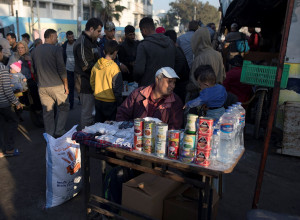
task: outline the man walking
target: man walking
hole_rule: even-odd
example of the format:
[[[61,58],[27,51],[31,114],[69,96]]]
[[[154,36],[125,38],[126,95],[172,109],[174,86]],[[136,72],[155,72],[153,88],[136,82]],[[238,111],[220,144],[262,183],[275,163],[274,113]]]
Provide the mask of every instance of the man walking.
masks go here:
[[[155,82],[155,72],[159,69],[163,67],[169,67],[174,68],[175,63],[175,59],[176,49],[174,43],[166,36],[162,34],[156,34],[153,19],[149,17],[146,17],[140,20],[139,26],[143,36],[144,40],[140,42],[137,48],[137,58],[134,67],[133,73],[133,77],[139,84],[139,86],[149,86]]]
[[[47,29],[44,34],[45,43],[39,46],[32,52],[33,64],[38,79],[39,93],[40,98],[43,108],[43,116],[44,120],[45,132],[53,136],[57,137],[62,136],[65,132],[65,124],[68,116],[69,106],[68,97],[69,91],[68,87],[67,74],[63,59],[63,55],[62,48],[54,45],[57,43],[57,32],[52,29]],[[54,106],[56,105],[58,111],[57,116],[57,120],[55,120],[54,115]]]
[[[80,99],[82,104],[81,113],[81,127],[82,129],[86,126],[93,124],[94,120],[92,113],[95,105],[93,92],[91,87],[90,82],[91,71],[94,65],[100,57],[99,57],[97,45],[97,38],[100,37],[101,31],[103,24],[99,19],[95,18],[90,18],[86,24],[85,29],[75,43],[73,49],[75,61],[75,68],[74,70],[75,74],[79,74],[81,77],[80,95]]]
[[[74,103],[74,86],[75,82],[74,73],[75,62],[74,58],[73,49],[74,43],[75,45],[74,35],[72,31],[67,31],[66,34],[67,41],[62,45],[63,49],[63,55],[64,61],[66,65],[67,75],[69,91],[69,96],[70,109],[73,109]]]

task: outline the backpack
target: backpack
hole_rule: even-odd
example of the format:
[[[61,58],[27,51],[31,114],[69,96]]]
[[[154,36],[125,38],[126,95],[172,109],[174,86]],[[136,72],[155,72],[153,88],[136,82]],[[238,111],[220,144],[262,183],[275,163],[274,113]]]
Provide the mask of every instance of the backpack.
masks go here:
[[[242,53],[243,52],[247,52],[251,49],[250,48],[248,44],[248,42],[245,36],[246,35],[242,35],[242,39],[241,40],[237,40],[236,43],[236,47],[238,52]]]

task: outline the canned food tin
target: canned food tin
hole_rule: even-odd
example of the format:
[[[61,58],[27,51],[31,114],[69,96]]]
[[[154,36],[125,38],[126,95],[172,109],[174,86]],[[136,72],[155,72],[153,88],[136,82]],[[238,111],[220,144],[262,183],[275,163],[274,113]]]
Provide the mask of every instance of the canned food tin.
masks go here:
[[[153,138],[145,138],[144,136],[143,141],[143,152],[147,153],[149,154],[154,153],[155,147],[155,139]]]
[[[195,148],[196,135],[185,134],[184,137],[183,141],[183,145],[182,150],[194,150]]]
[[[211,147],[211,138],[213,137],[204,135],[199,135],[198,138],[197,145],[197,149],[202,149],[202,150],[206,149],[210,149]]]
[[[191,134],[195,134],[197,130],[197,122],[198,116],[194,114],[188,114],[187,117],[187,121],[185,129],[186,133]]]
[[[160,157],[165,157],[166,153],[167,144],[166,141],[156,141],[155,146],[155,154]]]
[[[153,121],[145,121],[144,124],[144,137],[147,138],[154,138],[155,136],[155,122]]]
[[[137,136],[143,136],[143,134],[144,120],[141,118],[138,118],[134,119],[134,135]]]
[[[172,141],[176,140],[177,141],[178,140],[179,142],[180,138],[180,131],[178,130],[169,130],[168,133],[169,142],[171,139]]]
[[[195,155],[195,150],[194,149],[192,150],[187,150],[181,149],[180,152],[180,157],[193,157],[194,159]]]
[[[143,137],[141,136],[134,136],[134,150],[141,151],[142,151],[143,143]]]
[[[210,165],[210,161],[209,160],[205,160],[202,162],[195,161],[195,164],[205,167],[208,167]]]
[[[213,125],[214,119],[206,117],[200,117],[199,120],[199,125],[198,134],[205,135],[212,135],[213,133]]]
[[[192,158],[188,157],[182,157],[180,156],[179,160],[184,163],[193,163],[194,159],[192,156]]]
[[[198,163],[202,163],[203,162],[209,158],[211,149],[206,149],[204,150],[198,149],[197,148],[195,161],[198,165]]]
[[[165,142],[167,141],[168,129],[168,124],[164,123],[159,123],[157,124],[156,125],[156,141],[159,142]]]

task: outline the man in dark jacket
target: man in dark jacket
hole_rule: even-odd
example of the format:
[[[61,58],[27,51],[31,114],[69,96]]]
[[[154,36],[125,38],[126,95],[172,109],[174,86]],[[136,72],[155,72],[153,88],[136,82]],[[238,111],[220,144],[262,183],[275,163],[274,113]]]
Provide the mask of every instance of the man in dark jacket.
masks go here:
[[[66,34],[67,41],[62,45],[63,51],[63,55],[64,61],[66,65],[67,75],[69,90],[69,95],[70,109],[73,109],[74,101],[74,86],[75,82],[74,73],[75,61],[74,56],[73,49],[75,42],[74,35],[72,31],[67,31]]]
[[[146,17],[140,20],[139,26],[143,36],[144,40],[140,42],[137,48],[137,58],[134,66],[133,75],[134,80],[138,82],[140,86],[147,86],[154,83],[155,79],[155,72],[159,69],[163,67],[169,67],[174,68],[175,62],[175,57],[176,49],[173,42],[167,37],[162,34],[156,34],[153,19],[149,17]]]
[[[75,69],[74,70],[75,74],[79,74],[81,77],[80,95],[80,99],[82,103],[81,114],[81,129],[94,123],[94,118],[92,114],[94,108],[94,104],[95,106],[93,92],[90,85],[90,80],[91,70],[99,58],[98,50],[97,45],[97,38],[100,37],[101,31],[103,24],[99,19],[95,18],[90,18],[87,23],[85,29],[75,43],[74,46]]]
[[[132,73],[133,75],[133,66],[136,59],[138,41],[135,40],[135,29],[132,25],[127,25],[125,28],[125,39],[123,43],[121,45],[118,54],[119,61],[126,65],[128,69],[128,72],[122,72],[122,76],[124,81],[132,82],[133,80]]]
[[[182,49],[178,46],[176,46],[177,36],[176,32],[173,30],[169,30],[165,32],[166,37],[167,36],[173,41],[176,48],[175,66],[174,69],[180,79],[177,80],[175,90],[174,88],[174,93],[178,95],[181,99],[183,103],[185,103],[186,93],[186,87],[188,83],[190,70],[187,60]]]

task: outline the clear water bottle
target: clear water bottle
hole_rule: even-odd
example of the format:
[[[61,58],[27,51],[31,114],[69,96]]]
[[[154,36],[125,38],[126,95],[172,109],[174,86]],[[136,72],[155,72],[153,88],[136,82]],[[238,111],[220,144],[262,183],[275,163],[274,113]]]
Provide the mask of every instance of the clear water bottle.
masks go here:
[[[237,102],[236,105],[237,103],[237,109],[239,110],[240,114],[240,126],[241,124],[240,133],[240,146],[244,146],[244,132],[245,124],[246,112],[244,108],[242,107],[241,102]]]
[[[226,163],[230,162],[232,160],[234,149],[234,135],[235,125],[236,121],[234,117],[235,116],[233,112],[231,110],[227,109],[226,111],[220,119],[220,143],[217,157],[219,161]]]
[[[239,121],[240,115],[239,110],[235,107],[237,106],[229,106],[228,108],[232,113],[234,117],[235,124],[234,129],[234,149],[235,151],[238,147],[240,142],[239,139],[239,128],[240,130]]]
[[[219,146],[220,144],[220,130],[218,129],[214,129],[214,130],[211,143],[211,148],[210,159],[213,161],[217,160]]]

